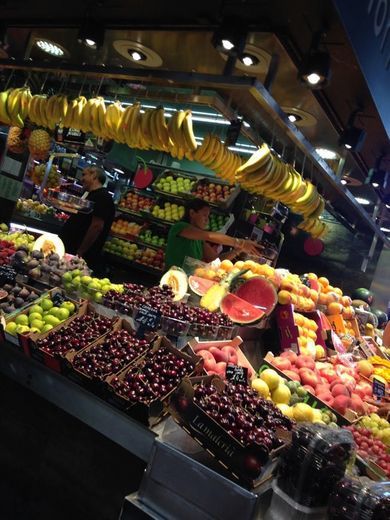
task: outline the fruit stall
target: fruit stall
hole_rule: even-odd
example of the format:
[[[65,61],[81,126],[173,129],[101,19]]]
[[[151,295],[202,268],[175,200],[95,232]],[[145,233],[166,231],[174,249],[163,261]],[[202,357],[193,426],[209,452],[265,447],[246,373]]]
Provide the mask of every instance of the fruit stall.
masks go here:
[[[4,226],[0,272],[1,343],[0,370],[105,435],[149,464],[138,493],[125,499],[122,516],[131,519],[140,508],[145,514],[157,508],[161,516],[168,515],[179,501],[185,510],[192,504],[188,484],[184,487],[173,468],[180,465],[199,487],[196,514],[212,514],[215,509],[209,492],[227,494],[223,510],[240,505],[249,519],[259,512],[269,519],[298,515],[337,519],[341,508],[361,500],[380,518],[387,518],[390,507],[386,481],[390,479],[389,349],[382,345],[378,318],[371,310],[373,295],[359,288],[351,297],[317,273],[296,274],[248,259],[192,266],[191,272],[171,267],[153,287],[95,277],[83,260],[69,255],[47,235],[39,237],[23,232],[7,232]],[[164,480],[160,467],[165,466],[171,478]],[[161,486],[166,490],[168,499],[161,500]],[[118,221],[117,226],[128,230],[126,224]]]

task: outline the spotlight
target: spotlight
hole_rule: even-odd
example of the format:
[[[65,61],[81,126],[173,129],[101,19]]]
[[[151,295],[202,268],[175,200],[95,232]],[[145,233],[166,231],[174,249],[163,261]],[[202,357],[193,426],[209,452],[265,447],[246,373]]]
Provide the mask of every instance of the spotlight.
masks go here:
[[[61,46],[56,43],[52,42],[48,40],[38,40],[34,43],[36,43],[37,47],[41,49],[43,51],[53,56],[61,57],[65,54],[64,50]]]
[[[249,54],[245,53],[240,57],[240,61],[246,66],[250,67],[251,66],[255,66],[259,64],[259,60],[256,56]]]
[[[347,185],[347,181],[345,179],[341,179],[341,184],[343,185]]]
[[[129,49],[128,52],[131,58],[135,61],[144,61],[147,59],[146,55],[139,51],[134,49]]]
[[[319,147],[321,148],[316,148],[316,151],[321,158],[325,160],[334,160],[338,158],[338,154],[334,151],[326,148],[323,148]]]
[[[298,78],[310,88],[313,89],[320,89],[324,87],[329,83],[331,75],[330,60],[330,56],[328,52],[320,50],[321,39],[323,35],[322,31],[314,34],[308,53],[304,58],[298,72]]]
[[[355,197],[355,200],[362,205],[370,205],[371,203],[371,201],[367,199],[359,197]]]
[[[80,28],[78,36],[78,42],[83,43],[89,47],[97,48],[103,45],[104,41],[104,37],[105,31],[103,26],[95,20],[86,17],[83,22]]]
[[[348,120],[347,126],[340,136],[339,139],[339,146],[342,146],[348,150],[356,152],[360,151],[363,146],[366,137],[366,133],[364,129],[353,126],[357,115],[361,110],[360,108],[354,110],[351,114]]]
[[[215,31],[212,37],[212,44],[219,52],[236,57],[241,56],[244,50],[247,36],[247,30],[240,28],[240,24],[235,20],[227,20]],[[249,58],[246,63],[242,60],[241,60],[245,65],[250,66],[255,64],[254,62],[255,58],[254,56],[246,54],[242,56],[250,58],[253,62],[249,63]]]

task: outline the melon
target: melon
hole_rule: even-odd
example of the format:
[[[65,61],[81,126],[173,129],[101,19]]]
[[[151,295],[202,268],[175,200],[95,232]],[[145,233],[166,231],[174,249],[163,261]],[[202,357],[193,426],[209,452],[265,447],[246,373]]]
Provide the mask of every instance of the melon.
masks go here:
[[[216,284],[217,282],[197,276],[193,275],[191,275],[188,280],[188,282],[189,286],[192,291],[193,292],[199,296],[203,296],[207,292],[209,288]]]
[[[238,289],[233,293],[238,297],[257,308],[263,311],[267,315],[271,314],[277,303],[277,294],[274,286],[267,278],[260,276],[251,278],[238,287]]]
[[[34,243],[33,247],[33,251],[41,251],[45,257],[53,254],[57,254],[61,259],[65,254],[65,248],[64,244],[58,235],[47,233],[40,235]]]
[[[246,301],[231,293],[228,293],[223,299],[221,303],[220,308],[221,312],[227,315],[234,323],[247,325],[252,324],[260,320],[265,314],[263,310],[254,306]]]
[[[366,302],[366,303],[370,305],[374,303],[374,296],[372,292],[365,288],[359,288],[354,291],[352,295],[352,299],[357,300],[362,300]]]
[[[378,321],[378,326],[381,327],[387,323],[388,319],[388,317],[386,313],[378,309],[372,308],[371,307],[371,312],[377,317]]]
[[[176,267],[171,267],[162,277],[160,281],[160,287],[165,285],[169,286],[172,290],[174,294],[173,301],[179,301],[184,298],[187,292],[188,287],[188,283],[187,276],[183,270]]]
[[[355,299],[353,300],[352,301],[352,306],[355,308],[362,308],[363,310],[370,311],[370,308],[369,304],[364,301],[360,299]]]

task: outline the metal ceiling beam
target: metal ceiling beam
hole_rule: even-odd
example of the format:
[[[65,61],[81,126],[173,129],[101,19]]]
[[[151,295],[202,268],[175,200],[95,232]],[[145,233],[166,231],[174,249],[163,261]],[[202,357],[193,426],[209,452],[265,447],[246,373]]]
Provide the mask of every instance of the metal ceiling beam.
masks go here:
[[[189,87],[199,86],[205,89],[246,90],[257,102],[259,106],[289,138],[293,145],[297,146],[314,165],[321,174],[322,180],[334,190],[351,207],[357,216],[388,247],[390,247],[390,241],[375,223],[372,218],[355,199],[353,195],[341,184],[339,179],[328,165],[317,153],[312,145],[305,137],[296,126],[289,121],[287,116],[275,100],[266,89],[256,78],[250,77],[227,76],[187,72],[129,68],[120,67],[84,65],[80,67],[70,64],[60,63],[56,66],[50,63],[32,61],[0,60],[0,68],[40,72],[47,72],[55,74],[79,75],[87,77],[93,77],[119,79],[130,81],[139,81],[174,87],[184,86]]]

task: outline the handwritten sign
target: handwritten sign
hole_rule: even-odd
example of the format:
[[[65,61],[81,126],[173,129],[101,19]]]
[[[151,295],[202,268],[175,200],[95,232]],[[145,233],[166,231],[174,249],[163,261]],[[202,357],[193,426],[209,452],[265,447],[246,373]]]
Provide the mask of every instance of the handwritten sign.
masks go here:
[[[386,388],[385,384],[381,381],[374,377],[372,383],[373,393],[376,397],[380,399],[385,396]]]
[[[135,317],[135,322],[139,324],[137,335],[140,337],[144,336],[146,330],[153,330],[157,329],[160,323],[161,317],[161,312],[151,307],[146,305],[142,305],[138,310]]]
[[[248,370],[246,367],[230,364],[229,363],[226,369],[226,379],[234,384],[242,384],[247,385],[248,381]]]

